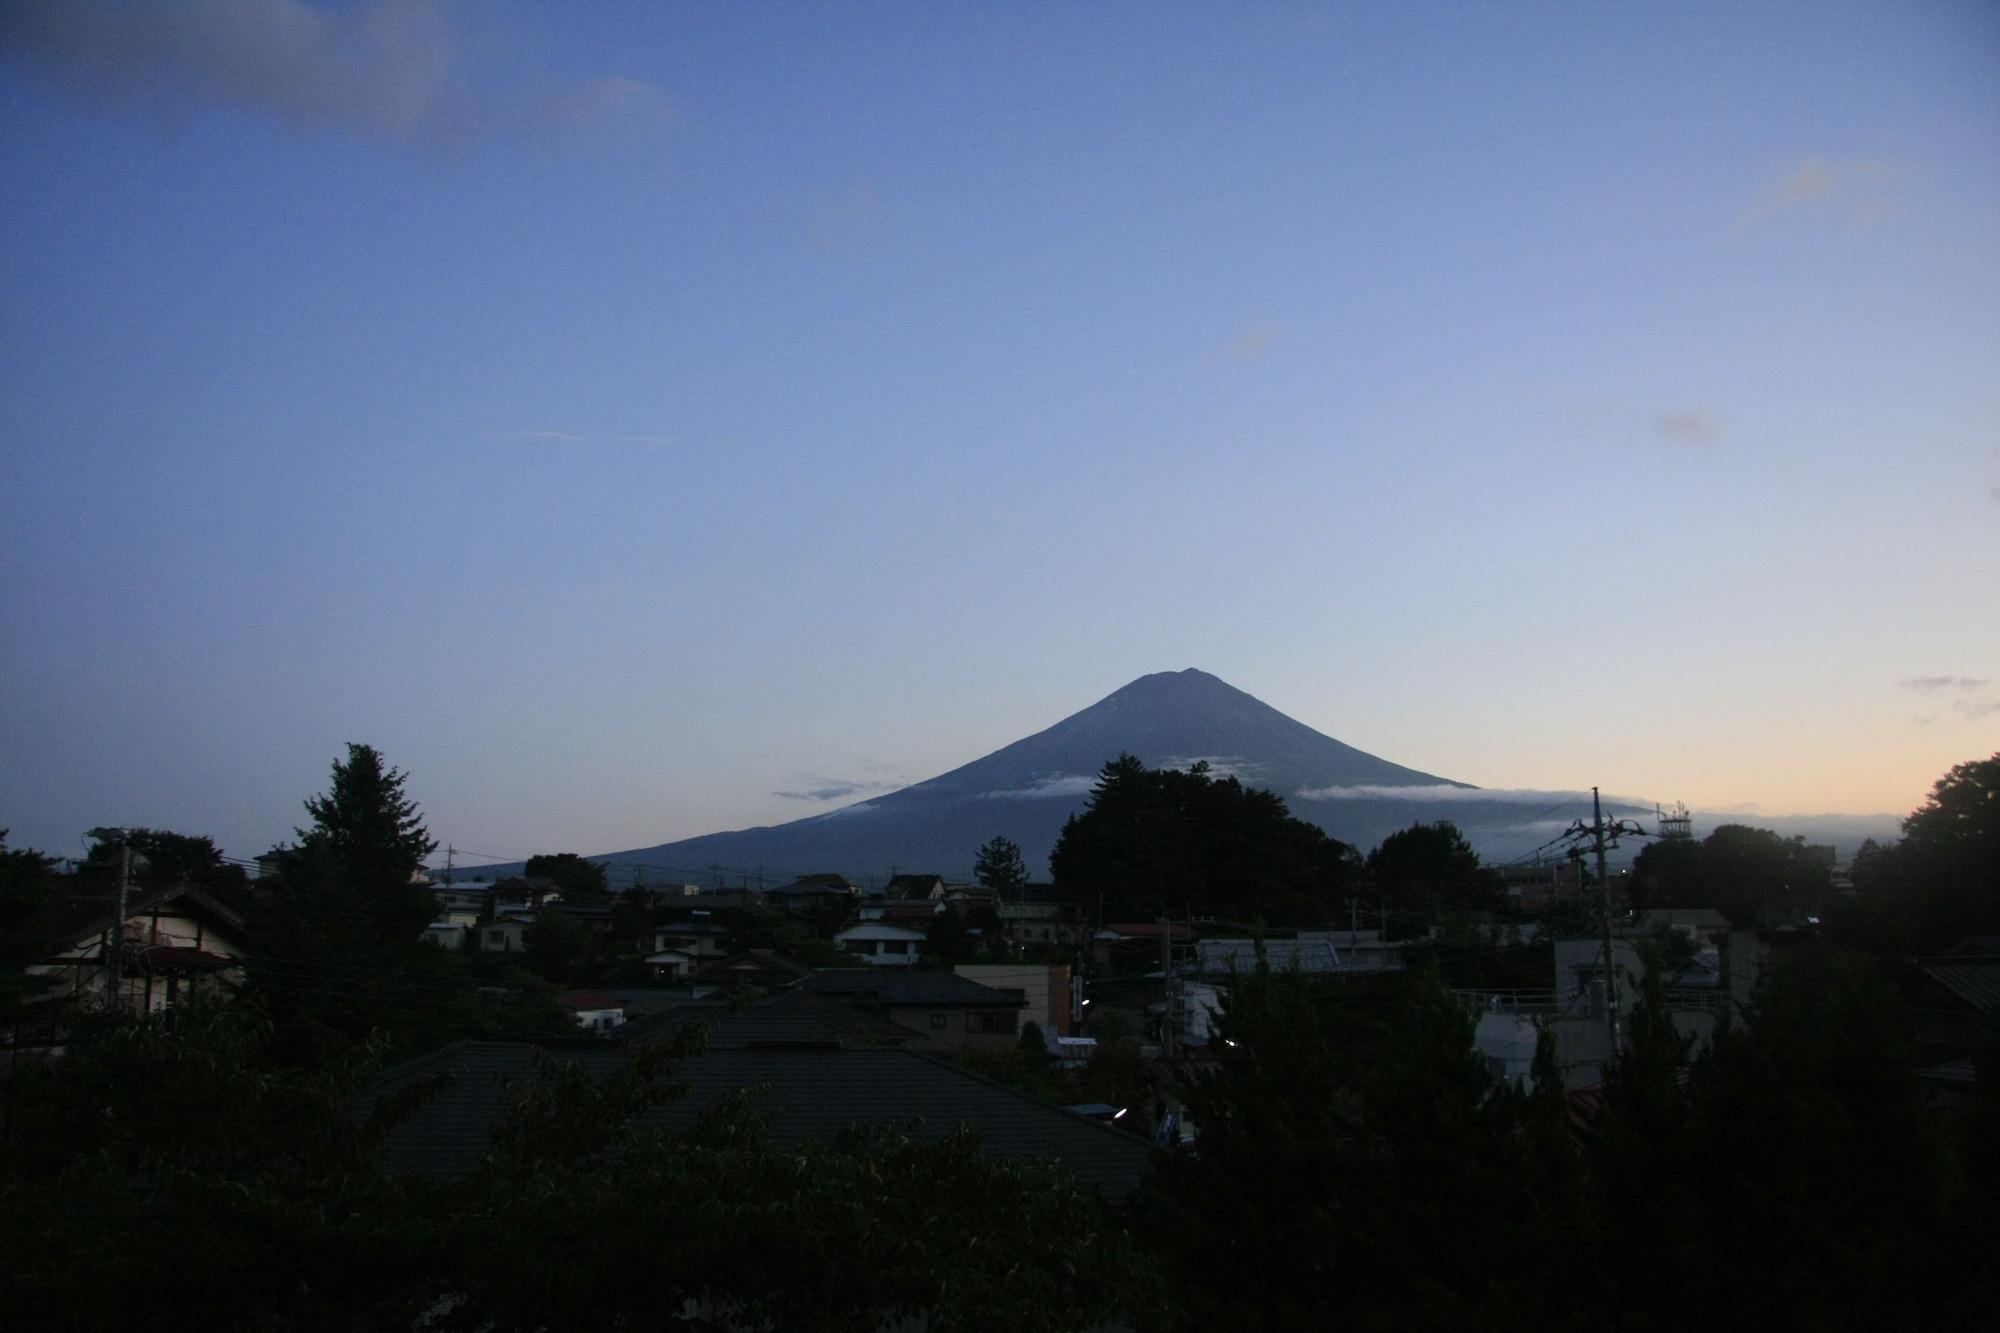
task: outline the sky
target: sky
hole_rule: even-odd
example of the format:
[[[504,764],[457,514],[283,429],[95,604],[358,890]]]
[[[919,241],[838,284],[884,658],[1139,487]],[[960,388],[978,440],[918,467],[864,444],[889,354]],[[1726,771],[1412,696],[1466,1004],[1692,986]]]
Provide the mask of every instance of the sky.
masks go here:
[[[1048,725],[1147,672],[1199,666],[1330,735],[1400,764],[1489,787],[1616,790],[1713,811],[1907,813],[1949,766],[2000,751],[2000,12],[1992,4],[709,4],[19,0],[0,10],[0,807],[13,844],[74,856],[91,825],[173,827],[250,856],[287,837],[351,740],[400,765],[438,840],[496,857],[608,851],[806,815],[944,771]]]

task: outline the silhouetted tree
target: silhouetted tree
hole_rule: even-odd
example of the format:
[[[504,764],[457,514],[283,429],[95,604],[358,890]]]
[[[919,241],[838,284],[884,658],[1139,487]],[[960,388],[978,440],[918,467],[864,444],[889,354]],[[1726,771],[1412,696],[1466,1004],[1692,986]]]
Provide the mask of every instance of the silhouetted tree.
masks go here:
[[[1316,826],[1292,817],[1283,800],[1269,791],[1244,787],[1235,777],[1215,779],[1204,762],[1187,770],[1151,769],[1129,754],[1104,766],[1086,809],[1068,820],[1050,858],[1057,884],[1088,899],[1102,893],[1109,917],[1179,915],[1189,910],[1237,917],[1292,921],[1326,919],[1338,892],[1355,878],[1358,866],[1352,848],[1328,837]]]
[[[1392,925],[1409,935],[1437,922],[1440,914],[1472,908],[1490,908],[1497,903],[1499,883],[1496,873],[1486,869],[1460,830],[1448,820],[1431,823],[1418,823],[1390,835],[1367,856],[1367,878],[1392,913]]]
[[[585,859],[576,853],[566,853],[534,855],[526,862],[523,873],[530,878],[545,878],[553,882],[564,902],[580,905],[600,904],[609,897],[608,875],[604,866]]]
[[[1019,846],[1005,837],[997,835],[979,849],[975,869],[975,877],[978,883],[1002,896],[1018,893],[1028,882],[1028,872]]]

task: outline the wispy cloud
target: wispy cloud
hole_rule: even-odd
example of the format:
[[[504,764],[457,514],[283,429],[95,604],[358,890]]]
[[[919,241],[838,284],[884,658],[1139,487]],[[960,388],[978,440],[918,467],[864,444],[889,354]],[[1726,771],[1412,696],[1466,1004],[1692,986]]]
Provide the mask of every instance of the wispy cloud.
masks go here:
[[[1978,720],[2000,713],[2000,699],[1987,699],[1983,700],[1956,700],[1952,705],[1953,710],[1969,720]]]
[[[1297,799],[1314,800],[1388,799],[1425,802],[1448,801],[1465,801],[1543,803],[1587,797],[1589,793],[1535,790],[1461,787],[1447,784],[1405,786],[1385,785],[1343,785],[1301,788],[1294,794]]]
[[[786,799],[803,801],[828,802],[865,792],[880,792],[894,789],[903,784],[863,780],[820,779],[820,785],[793,790],[775,790],[772,794]]]
[[[1761,189],[1739,215],[1734,226],[1739,230],[1763,224],[1781,215],[1800,210],[1830,211],[1856,226],[1872,225],[1896,211],[1900,171],[1891,163],[1869,159],[1829,160],[1812,154],[1801,161],[1796,168]]]
[[[298,0],[190,0],[177,4],[133,4],[110,0],[16,0],[0,11],[0,52],[42,73],[72,95],[103,110],[146,115],[173,131],[204,110],[227,107],[268,114],[295,132],[330,132],[458,151],[489,137],[592,146],[664,128],[671,115],[664,93],[649,83],[615,74],[575,80],[523,76],[476,80],[462,59],[451,21],[437,0],[375,0],[355,6],[327,7]]]
[[[1946,675],[1935,675],[1903,679],[1898,684],[1902,688],[1926,694],[1950,690],[1972,692],[1983,690],[1989,683],[1988,679]]]
[[[1096,775],[1056,775],[1038,779],[1027,787],[992,791],[980,794],[980,799],[1034,799],[1076,796],[1092,792],[1097,780]]]
[[[1717,432],[1716,424],[1710,413],[1704,409],[1663,411],[1654,418],[1655,434],[1662,440],[1675,443],[1706,445],[1714,442]]]

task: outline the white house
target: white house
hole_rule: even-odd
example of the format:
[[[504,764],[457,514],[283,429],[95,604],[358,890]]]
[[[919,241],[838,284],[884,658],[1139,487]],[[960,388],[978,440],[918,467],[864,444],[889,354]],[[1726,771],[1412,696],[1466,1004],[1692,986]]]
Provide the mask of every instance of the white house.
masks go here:
[[[834,942],[845,951],[872,965],[887,966],[910,966],[919,960],[926,936],[923,931],[876,922],[865,922],[841,931],[833,936]]]
[[[569,992],[558,997],[558,1004],[564,1009],[574,1014],[579,1027],[595,1032],[606,1032],[626,1022],[624,1001],[612,996],[588,992]]]

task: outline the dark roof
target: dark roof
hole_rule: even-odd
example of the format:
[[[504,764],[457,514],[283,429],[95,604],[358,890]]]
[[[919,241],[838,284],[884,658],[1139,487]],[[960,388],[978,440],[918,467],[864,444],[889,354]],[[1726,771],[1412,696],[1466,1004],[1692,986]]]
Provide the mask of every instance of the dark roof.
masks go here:
[[[1948,956],[1921,960],[1918,965],[1922,972],[1980,1013],[1991,1014],[2000,1009],[2000,958],[1972,956]]]
[[[1009,1158],[1052,1157],[1069,1165],[1084,1183],[1115,1199],[1135,1192],[1151,1157],[1148,1143],[930,1057],[897,1048],[777,1047],[717,1048],[680,1066],[672,1076],[689,1084],[687,1096],[640,1113],[643,1124],[681,1130],[730,1090],[761,1084],[757,1105],[770,1119],[778,1145],[828,1139],[849,1125],[893,1126],[920,1140],[937,1140],[968,1123],[979,1130],[986,1152]],[[462,1172],[476,1163],[507,1106],[509,1085],[535,1077],[538,1046],[529,1043],[469,1041],[457,1043],[388,1071],[354,1102],[353,1114],[364,1117],[385,1097],[435,1075],[454,1074],[456,1081],[386,1136],[383,1165],[393,1171],[446,1175]],[[550,1044],[548,1053],[578,1063],[598,1078],[610,1073],[632,1048],[628,1043]]]
[[[36,929],[52,951],[65,951],[115,926],[118,916],[116,891],[78,891],[64,884],[51,895]],[[201,909],[208,916],[240,933],[245,929],[238,913],[199,888],[177,884],[154,888],[132,890],[127,896],[126,919],[147,915],[182,898]]]
[[[728,981],[748,973],[768,973],[796,980],[812,975],[812,968],[774,950],[752,949],[712,961],[694,972],[693,979],[708,981]]]
[[[561,994],[557,1000],[558,1006],[572,1010],[623,1010],[625,1003],[620,997],[599,992],[572,991]]]
[[[629,1044],[649,1040],[699,1021],[708,1027],[710,1049],[732,1049],[776,1045],[859,1046],[921,1042],[928,1040],[912,1029],[860,1010],[838,998],[789,989],[760,999],[749,1006],[734,1010],[724,1001],[689,1002],[626,1024],[617,1035]]]
[[[980,984],[951,972],[899,967],[867,967],[820,971],[799,983],[799,988],[828,995],[871,996],[887,1007],[1024,1007],[1025,999]]]
[[[886,896],[893,898],[905,896],[912,893],[927,896],[943,884],[943,877],[935,874],[898,874],[890,878],[885,888]]]

